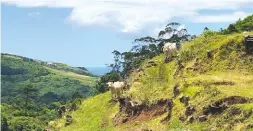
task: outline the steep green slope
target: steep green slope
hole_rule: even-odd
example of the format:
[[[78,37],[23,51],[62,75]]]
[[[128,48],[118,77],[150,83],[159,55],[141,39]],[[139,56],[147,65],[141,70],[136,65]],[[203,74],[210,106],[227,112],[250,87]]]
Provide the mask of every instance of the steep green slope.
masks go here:
[[[57,64],[56,66],[46,65],[45,62],[35,60],[19,56],[7,54],[1,54],[1,98],[2,106],[1,104],[2,113],[3,117],[8,121],[9,126],[12,130],[25,129],[30,129],[32,127],[21,127],[28,124],[22,123],[23,120],[29,123],[28,125],[36,124],[33,129],[42,128],[45,124],[47,122],[56,118],[57,118],[57,112],[56,110],[60,105],[65,103],[72,99],[74,94],[76,93],[80,94],[83,98],[85,98],[96,95],[98,92],[94,87],[97,77],[92,77],[93,75],[88,73],[88,71],[84,71],[90,76],[80,74],[81,69],[77,71],[71,71],[72,67],[65,65],[64,69]],[[13,112],[9,112],[8,110],[14,110]],[[32,120],[36,123],[31,123]]]
[[[73,118],[75,118],[72,124],[68,126],[65,126],[65,118],[63,118],[58,121],[49,123],[49,127],[56,130],[67,131],[71,130],[76,131],[82,131],[86,130],[88,131],[107,130],[111,130],[115,127],[113,127],[112,119],[116,113],[118,109],[118,104],[113,104],[109,102],[111,97],[109,92],[102,94],[96,96],[92,98],[88,98],[87,100],[83,101],[82,105],[80,105],[80,109],[72,113],[67,112],[69,113],[66,114],[71,114]]]
[[[83,104],[77,112],[68,113],[73,116],[73,123],[68,126],[64,126],[65,120],[63,119],[50,123],[51,127],[57,128],[57,130],[70,130],[83,131],[94,130],[137,131],[147,129],[158,131],[177,130],[189,129],[194,131],[203,130],[234,130],[238,131],[247,130],[252,130],[253,114],[253,56],[246,54],[244,43],[244,34],[239,33],[235,34],[224,35],[209,31],[192,41],[183,44],[181,49],[177,53],[177,57],[172,59],[169,63],[164,63],[164,55],[158,56],[151,60],[147,60],[140,68],[144,70],[143,74],[133,72],[128,80],[131,86],[130,90],[125,92],[123,96],[128,97],[139,105],[150,106],[157,103],[160,99],[171,99],[173,102],[173,106],[171,109],[171,118],[167,121],[161,122],[168,114],[166,113],[149,117],[144,117],[140,115],[132,116],[128,120],[121,123],[115,123],[115,117],[119,117],[117,109],[118,105],[110,105],[108,92],[84,101]],[[179,101],[181,96],[189,97],[189,106]],[[149,61],[155,62],[158,66],[147,67]],[[190,115],[186,112],[188,106],[190,109],[194,108]],[[202,123],[198,118],[205,114],[205,119]],[[218,108],[219,112],[212,112],[214,108]],[[176,89],[179,93],[175,94]],[[211,107],[215,104],[217,107]],[[137,80],[139,82],[133,82]],[[224,105],[224,107],[218,107]],[[121,112],[123,115],[125,112]]]

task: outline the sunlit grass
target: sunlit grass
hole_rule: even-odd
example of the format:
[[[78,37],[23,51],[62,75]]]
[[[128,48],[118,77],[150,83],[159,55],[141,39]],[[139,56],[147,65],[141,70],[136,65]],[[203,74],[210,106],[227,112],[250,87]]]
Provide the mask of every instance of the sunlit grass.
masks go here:
[[[87,100],[83,101],[83,103],[77,111],[75,112],[70,113],[70,114],[73,118],[74,122],[70,125],[68,126],[64,126],[65,120],[61,119],[53,123],[52,126],[53,126],[59,129],[59,127],[61,131],[92,131],[107,130],[111,130],[113,127],[112,119],[117,112],[118,108],[118,104],[113,105],[109,103],[110,98],[110,94],[109,92],[107,93],[98,95],[92,98],[88,98]],[[106,123],[103,126],[102,123]]]
[[[48,67],[44,67],[47,69],[51,72],[61,76],[70,77],[76,79],[80,81],[84,84],[94,85],[95,81],[99,78],[87,76],[78,74],[68,71],[59,70],[50,68]]]

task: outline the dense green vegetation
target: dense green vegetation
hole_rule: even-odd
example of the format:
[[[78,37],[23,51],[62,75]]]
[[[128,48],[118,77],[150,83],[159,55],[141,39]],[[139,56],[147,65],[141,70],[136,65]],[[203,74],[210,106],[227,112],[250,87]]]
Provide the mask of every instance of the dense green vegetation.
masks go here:
[[[244,31],[252,31],[253,29],[253,21],[252,23],[253,19],[253,15],[251,15],[249,16],[243,20],[239,19],[236,23],[232,24],[229,25],[227,29],[223,30],[222,28],[221,31],[221,32],[225,34],[236,33]]]
[[[96,95],[98,92],[94,87],[97,78],[91,77],[92,75],[87,76],[76,72],[84,69],[82,69],[75,71],[69,69],[76,69],[69,66],[62,64],[57,64],[53,67],[43,64],[47,62],[36,61],[32,59],[27,58],[14,55],[5,54],[1,54],[1,99],[1,110],[2,120],[1,118],[2,129],[6,131],[11,130],[17,131],[26,130],[43,130],[47,122],[58,118],[57,109],[60,105],[67,104],[74,101],[74,96],[78,93],[83,98],[85,98]],[[87,73],[89,71],[84,71]]]
[[[149,119],[135,120],[121,124],[116,126],[113,120],[119,111],[118,104],[110,103],[110,97],[109,92],[104,93],[92,98],[85,100],[77,111],[68,113],[73,117],[73,123],[68,126],[64,126],[65,120],[64,118],[54,121],[50,123],[51,129],[67,131],[70,130],[80,131],[85,130],[131,131],[146,130],[164,131],[173,130],[192,130],[196,131],[205,130],[210,130],[225,131],[230,130],[241,131],[252,130],[253,112],[253,107],[252,103],[253,95],[253,56],[247,53],[245,48],[243,31],[250,31],[246,34],[252,34],[253,16],[251,15],[244,20],[240,20],[226,29],[218,32],[209,30],[207,27],[202,34],[196,38],[182,44],[180,49],[176,52],[177,56],[167,63],[164,63],[164,54],[158,53],[151,57],[146,57],[134,67],[131,62],[142,57],[138,52],[130,51],[129,60],[123,58],[123,72],[117,69],[122,68],[119,61],[121,53],[114,51],[115,57],[115,64],[111,65],[113,72],[109,73],[103,77],[102,84],[108,80],[114,80],[112,76],[118,76],[117,80],[123,77],[125,73],[135,68],[139,68],[143,69],[145,75],[141,75],[137,72],[129,73],[126,79],[131,86],[130,90],[124,92],[123,96],[129,98],[138,104],[151,105],[162,99],[173,99],[173,106],[170,120],[161,124],[161,122],[167,115],[167,113]],[[197,117],[201,116],[207,107],[220,100],[236,96],[251,100],[251,102],[243,103],[237,103],[232,100],[228,107],[219,113],[207,115],[207,120],[200,122]],[[195,112],[191,115],[194,120],[190,122],[189,117],[185,115],[186,107],[179,99],[183,96],[190,96],[189,106],[195,108]],[[173,92],[175,85],[178,85],[179,94],[175,97]],[[155,62],[158,66],[147,67],[149,61]],[[127,62],[131,68],[126,68]],[[112,75],[116,73],[122,76]],[[97,87],[107,87],[103,85]],[[138,82],[133,81],[137,78]],[[103,92],[105,90],[99,89]]]

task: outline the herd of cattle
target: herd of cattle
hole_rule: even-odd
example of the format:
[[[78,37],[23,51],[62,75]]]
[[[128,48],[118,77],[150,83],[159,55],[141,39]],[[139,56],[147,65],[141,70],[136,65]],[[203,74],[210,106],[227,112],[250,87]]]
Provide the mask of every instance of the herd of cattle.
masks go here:
[[[110,81],[106,83],[108,87],[111,91],[112,99],[117,98],[119,98],[122,93],[123,93],[123,89],[127,88],[129,85],[125,82],[120,81],[112,82]],[[166,43],[162,48],[163,52],[165,56],[165,62],[168,62],[169,59],[171,59],[171,57],[174,51],[178,50],[177,49],[176,43]]]

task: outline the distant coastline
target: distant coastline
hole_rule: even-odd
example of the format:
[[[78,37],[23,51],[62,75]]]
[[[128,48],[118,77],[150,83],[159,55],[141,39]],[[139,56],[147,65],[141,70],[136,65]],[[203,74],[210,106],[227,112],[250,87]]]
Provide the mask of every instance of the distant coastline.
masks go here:
[[[110,68],[106,67],[84,67],[87,68],[90,73],[100,76],[105,74],[109,72],[110,72]]]

